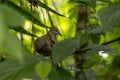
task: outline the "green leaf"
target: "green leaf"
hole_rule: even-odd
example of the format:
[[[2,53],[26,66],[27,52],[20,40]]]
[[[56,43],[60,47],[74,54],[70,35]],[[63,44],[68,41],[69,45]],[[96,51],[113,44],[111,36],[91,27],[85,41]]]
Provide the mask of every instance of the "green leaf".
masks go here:
[[[61,68],[54,67],[48,77],[49,79],[50,80],[75,80],[71,74],[69,74],[71,73],[66,70]]]
[[[1,36],[0,43],[0,49],[2,53],[6,53],[15,59],[20,60],[18,61],[23,61],[23,53],[22,55],[23,51],[22,53],[22,47],[20,41],[21,40],[17,40],[19,39],[15,36],[11,34],[6,32],[5,30],[1,28],[0,33],[0,38]],[[1,30],[5,31],[5,33],[3,32],[1,32]]]
[[[70,2],[77,2],[81,3],[86,4],[94,8],[95,8],[96,4],[96,0],[70,0]]]
[[[85,61],[83,65],[84,69],[90,69],[95,66],[93,65],[97,65],[95,64],[97,63],[102,59],[98,57],[100,56],[98,55],[93,55],[91,56]]]
[[[7,53],[7,54],[15,59],[20,60],[18,61],[23,61],[23,53],[22,55],[23,51],[22,53],[22,48],[20,40],[18,40],[18,38],[14,35],[10,34],[9,31],[8,27],[6,27],[6,25],[4,23],[4,19],[2,15],[3,15],[1,11],[0,14],[1,12],[0,17],[0,23],[1,21],[0,30],[0,49],[1,53]]]
[[[66,17],[65,16],[57,12],[49,7],[45,4],[40,1],[39,2],[39,6],[40,6],[46,9],[47,10],[52,12],[60,16]]]
[[[93,46],[88,46],[86,49],[88,50],[84,56],[84,57],[88,57],[92,55],[93,54],[98,53],[100,51],[105,51],[106,53],[107,54],[118,55],[118,52],[112,48],[108,46],[104,45],[91,45]]]
[[[16,28],[12,27],[9,27],[9,28],[21,33],[34,37],[38,37],[37,36],[25,30],[24,28],[20,27]]]
[[[40,77],[42,80],[46,80],[45,79],[48,75],[50,72],[52,68],[52,66],[51,62],[45,61],[46,62],[39,61],[39,62],[36,66],[35,68],[36,72]]]
[[[100,42],[100,35],[90,34],[92,35],[89,35],[91,39],[91,42],[95,44],[99,44]]]
[[[111,3],[111,1],[109,0],[95,0],[97,1],[106,2],[107,3]]]
[[[6,24],[8,26],[16,27],[17,26],[22,26],[24,21],[23,17],[20,15],[14,10],[5,5],[0,5],[0,9],[3,14],[3,17]]]
[[[96,27],[88,31],[89,34],[99,34],[103,33],[107,31],[110,31],[114,28],[109,27]]]
[[[96,63],[100,62],[94,58],[95,59],[87,59],[83,65],[84,68],[92,68],[95,64]]]
[[[85,73],[87,80],[93,80],[97,77],[98,73],[95,71],[90,69],[86,69],[85,72]]]
[[[101,11],[99,13],[99,17],[102,24],[104,26],[108,27],[113,26],[120,25],[120,18],[119,20],[120,15],[120,11],[119,7],[120,9],[120,4],[118,5],[114,5],[101,9]]]
[[[56,61],[54,62],[58,62],[64,59],[74,52],[79,46],[79,41],[75,39],[67,39],[65,40],[64,40],[55,44],[55,46],[54,46],[52,51],[53,59]]]
[[[15,60],[9,59],[5,61],[0,64],[0,80],[22,80],[23,78],[27,78],[30,74],[34,72],[35,65],[37,64],[39,60],[44,60],[40,58],[42,57],[34,56],[36,55],[32,56],[34,55],[28,55],[30,56],[26,56],[25,59],[24,63],[22,63],[22,64]]]
[[[28,12],[20,7],[14,3],[10,1],[7,1],[7,5],[14,9],[15,10],[25,18],[31,21],[33,17],[34,17],[34,21],[33,22],[38,25],[42,27],[49,28],[47,25],[45,25],[40,21],[32,15]]]
[[[18,32],[20,32],[31,36],[38,37],[33,34],[29,32],[22,28],[23,23],[24,21],[23,17],[16,12],[16,11],[11,8],[7,7],[9,6],[1,5],[0,7],[1,11],[3,14],[4,22],[7,24],[5,25],[12,29]],[[13,15],[14,15],[14,16],[13,17]]]

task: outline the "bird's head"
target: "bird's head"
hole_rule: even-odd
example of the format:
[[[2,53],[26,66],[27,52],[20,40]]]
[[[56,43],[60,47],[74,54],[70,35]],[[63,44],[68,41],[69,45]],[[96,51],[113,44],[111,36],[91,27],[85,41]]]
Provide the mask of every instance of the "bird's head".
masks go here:
[[[54,35],[61,35],[62,37],[62,35],[57,27],[53,27],[50,29],[50,33]]]

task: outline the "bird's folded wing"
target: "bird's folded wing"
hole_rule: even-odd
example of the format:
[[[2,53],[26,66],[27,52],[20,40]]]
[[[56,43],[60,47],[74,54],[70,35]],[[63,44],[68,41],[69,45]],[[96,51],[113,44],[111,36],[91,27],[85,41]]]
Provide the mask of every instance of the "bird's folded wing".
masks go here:
[[[37,52],[38,50],[43,48],[43,46],[44,48],[46,44],[44,38],[45,37],[40,37],[36,40],[35,44],[35,48]]]

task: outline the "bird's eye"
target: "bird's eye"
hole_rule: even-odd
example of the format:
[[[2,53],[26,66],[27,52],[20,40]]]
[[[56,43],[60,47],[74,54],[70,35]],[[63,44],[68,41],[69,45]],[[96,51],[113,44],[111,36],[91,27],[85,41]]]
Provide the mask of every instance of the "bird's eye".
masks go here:
[[[58,30],[54,30],[57,32],[58,32]]]

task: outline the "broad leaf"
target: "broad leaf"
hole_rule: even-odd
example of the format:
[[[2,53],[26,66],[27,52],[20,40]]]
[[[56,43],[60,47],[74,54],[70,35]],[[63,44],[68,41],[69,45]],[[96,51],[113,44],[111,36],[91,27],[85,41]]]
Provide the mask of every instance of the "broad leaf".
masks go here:
[[[5,26],[7,25],[4,24],[4,19],[2,15],[3,15],[1,11],[0,14],[1,12],[0,17],[0,23],[1,21],[0,26],[0,49],[1,53],[7,53],[7,54],[15,59],[19,60],[20,61],[24,60],[23,59],[23,53],[22,55],[23,51],[22,53],[22,47],[20,41],[19,39],[18,41],[18,38],[16,36],[9,33],[9,28]]]
[[[8,7],[9,6],[1,5],[0,7],[2,14],[3,12],[3,17],[6,24],[6,26],[7,26],[12,29],[18,32],[26,34],[32,36],[37,37],[35,35],[29,32],[22,28],[23,23],[25,19],[14,10],[13,9]],[[13,15],[14,15],[14,16],[13,17]]]
[[[22,61],[23,59],[23,53],[22,55],[23,51],[22,53],[22,47],[20,41],[21,40],[17,40],[19,39],[15,36],[11,34],[6,32],[6,31],[1,28],[0,31],[0,39],[1,37],[0,42],[0,50],[2,53],[6,53],[10,56],[18,60]],[[1,31],[1,30],[5,31],[5,33]]]
[[[39,63],[37,64],[35,69],[37,74],[39,75],[42,80],[43,80],[47,77],[50,72],[52,68],[52,66],[51,62],[46,61],[42,62],[44,61],[39,61]]]
[[[100,51],[105,51],[106,53],[107,54],[118,55],[118,52],[112,48],[108,46],[104,45],[91,45],[93,46],[89,46],[85,49],[89,50],[85,53],[84,57],[85,56],[86,57],[91,56],[91,55],[99,52]]]
[[[71,74],[70,75],[70,71],[69,73],[68,71],[61,68],[53,67],[53,68],[49,76],[48,75],[49,80],[75,80]]]
[[[88,33],[91,34],[99,34],[103,33],[107,31],[110,31],[114,28],[110,27],[96,27],[94,28],[89,30]]]
[[[107,26],[108,27],[113,26],[120,25],[120,18],[119,20],[120,16],[120,11],[119,7],[120,9],[120,4],[118,5],[114,5],[101,9],[101,11],[99,13],[99,17],[101,22],[103,26]]]
[[[94,80],[97,76],[99,74],[95,71],[90,69],[86,69],[85,72],[87,80]]]
[[[7,5],[8,5],[15,10],[20,14],[27,19],[31,21],[33,16],[34,15],[32,15],[28,12],[15,4],[13,2],[9,1],[8,0]],[[34,16],[34,21],[33,22],[38,25],[42,27],[44,27],[48,28],[49,27],[45,25],[36,18]]]
[[[19,27],[23,25],[24,21],[23,17],[16,12],[16,11],[5,5],[0,5],[0,10],[3,14],[3,17],[6,24],[8,26],[14,27],[14,28],[19,26]]]
[[[52,54],[55,61],[56,62],[58,62],[64,59],[74,52],[79,46],[79,41],[75,39],[67,39],[65,40],[64,40],[60,42],[56,43],[57,44],[53,47]]]
[[[34,72],[35,65],[37,64],[39,60],[43,60],[41,57],[29,55],[30,56],[26,56],[25,59],[24,63],[22,63],[22,64],[18,62],[15,60],[9,59],[5,61],[0,64],[0,80],[22,80],[23,78],[27,78],[30,74]]]

